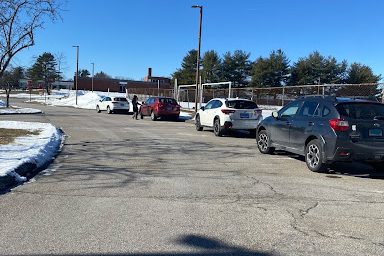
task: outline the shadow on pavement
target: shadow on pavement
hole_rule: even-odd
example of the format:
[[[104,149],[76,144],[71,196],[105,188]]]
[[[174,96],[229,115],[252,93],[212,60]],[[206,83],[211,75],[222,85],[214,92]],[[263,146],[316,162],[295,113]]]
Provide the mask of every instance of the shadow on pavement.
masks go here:
[[[361,178],[380,179],[384,179],[384,169],[378,171],[372,168],[369,164],[358,162],[337,162],[330,165],[327,173],[323,173],[328,176],[326,177],[333,178],[339,178],[343,176],[351,176]],[[305,160],[303,156],[296,155],[288,152],[282,151],[276,151],[275,154],[280,155],[286,156],[302,161],[305,166]]]
[[[86,253],[70,254],[72,253],[64,254],[56,254],[52,253],[46,254],[17,254],[20,256],[46,256],[50,255],[55,256],[103,256],[101,255],[110,256],[163,256],[167,255],[180,256],[227,256],[231,255],[244,256],[269,256],[273,254],[251,250],[244,248],[236,246],[232,246],[225,243],[219,240],[198,235],[187,235],[175,241],[177,245],[192,247],[200,252],[157,252],[153,252],[145,253],[147,252],[133,253]]]

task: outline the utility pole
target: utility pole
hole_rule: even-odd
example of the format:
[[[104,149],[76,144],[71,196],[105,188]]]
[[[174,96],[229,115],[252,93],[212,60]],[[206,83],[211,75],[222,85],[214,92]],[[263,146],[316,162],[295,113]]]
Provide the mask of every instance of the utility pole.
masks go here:
[[[203,6],[197,5],[193,5],[192,8],[199,8],[200,10],[199,26],[198,41],[197,59],[196,76],[196,82],[195,101],[195,115],[197,111],[197,109],[198,101],[200,97],[199,96],[200,87],[199,89],[200,66],[200,57],[201,39],[202,24]]]

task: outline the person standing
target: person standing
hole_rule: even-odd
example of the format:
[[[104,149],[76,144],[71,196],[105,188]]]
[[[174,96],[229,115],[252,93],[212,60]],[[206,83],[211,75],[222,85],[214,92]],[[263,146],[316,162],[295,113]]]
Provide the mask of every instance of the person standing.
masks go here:
[[[133,111],[133,115],[132,118],[138,120],[138,105],[142,105],[138,102],[138,98],[135,94],[132,100]]]

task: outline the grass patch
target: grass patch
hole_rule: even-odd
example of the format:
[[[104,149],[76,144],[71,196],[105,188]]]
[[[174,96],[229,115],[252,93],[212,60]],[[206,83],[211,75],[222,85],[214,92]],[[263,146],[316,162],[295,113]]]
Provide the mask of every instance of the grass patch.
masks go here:
[[[26,130],[22,129],[14,129],[0,128],[0,145],[4,145],[12,143],[18,137],[34,135],[38,135],[40,132],[39,130],[33,131]]]

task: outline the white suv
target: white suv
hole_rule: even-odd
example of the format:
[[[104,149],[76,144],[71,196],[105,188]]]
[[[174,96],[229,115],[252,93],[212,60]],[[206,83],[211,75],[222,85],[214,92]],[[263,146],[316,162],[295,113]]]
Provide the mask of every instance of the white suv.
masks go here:
[[[248,130],[252,136],[256,136],[256,128],[258,124],[262,119],[262,110],[258,108],[257,104],[251,100],[235,98],[214,98],[198,111],[195,117],[196,130],[202,131],[204,127],[208,127],[213,128],[215,136],[220,136],[227,130],[235,129]]]
[[[100,100],[96,106],[96,110],[99,114],[102,111],[107,111],[108,114],[110,114],[118,111],[128,113],[129,111],[129,103],[126,98],[122,97],[109,97],[107,96]]]

